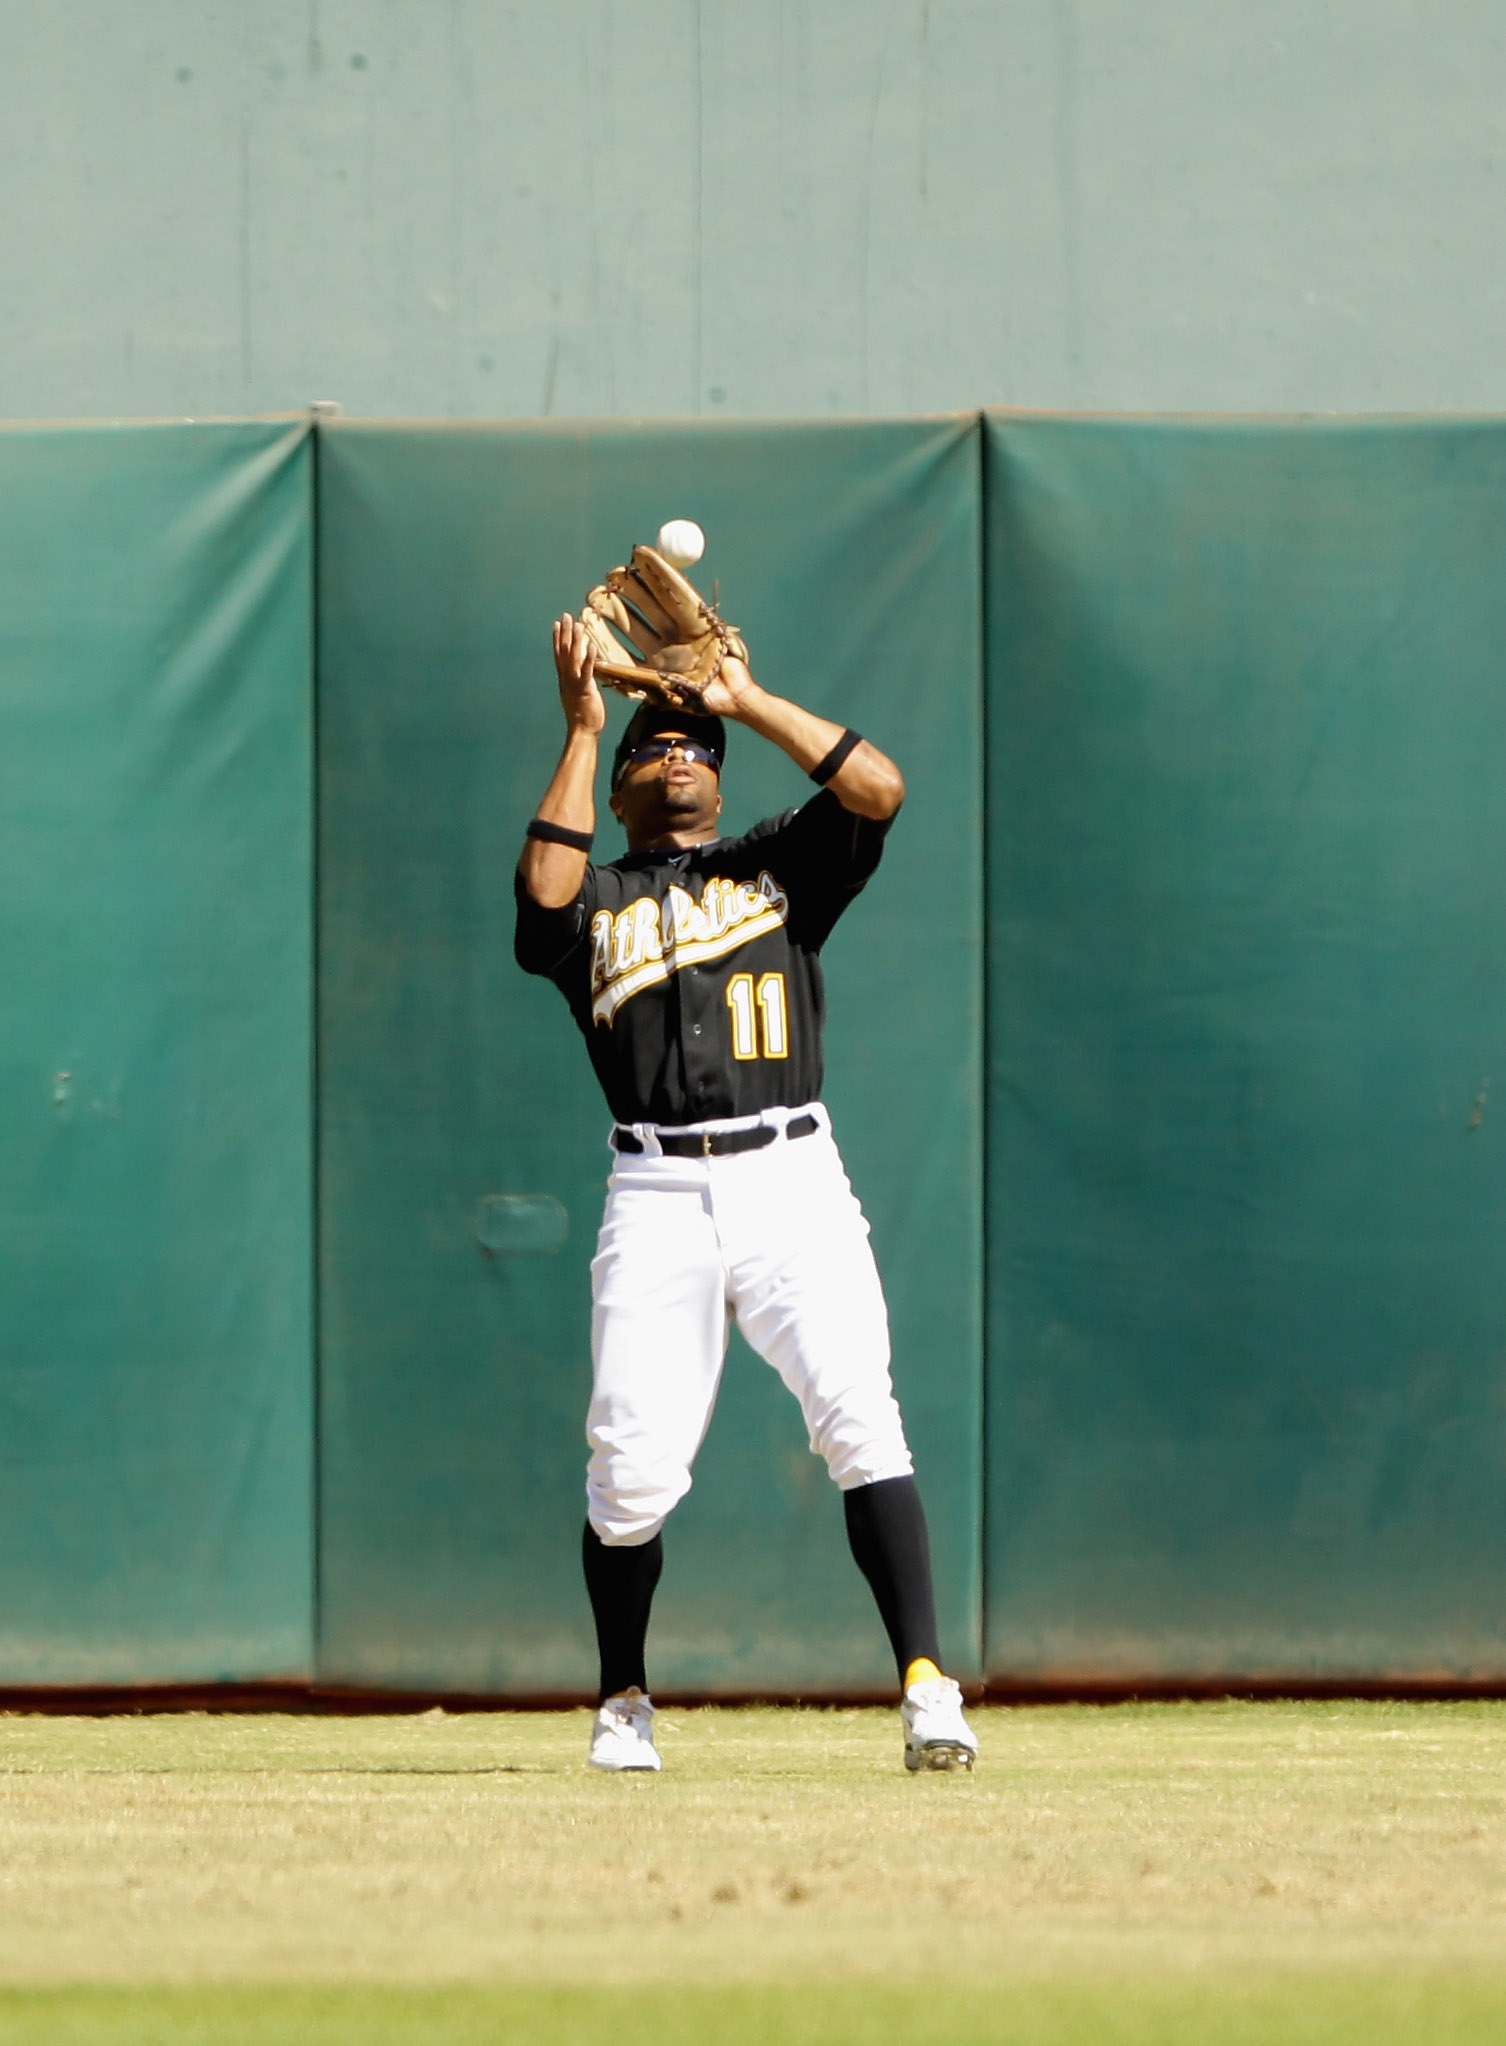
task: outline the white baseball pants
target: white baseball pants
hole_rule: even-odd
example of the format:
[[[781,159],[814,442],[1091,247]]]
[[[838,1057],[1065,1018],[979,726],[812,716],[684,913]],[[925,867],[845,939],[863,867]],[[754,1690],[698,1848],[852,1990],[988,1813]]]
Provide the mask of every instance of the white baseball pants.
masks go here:
[[[590,1523],[604,1544],[632,1546],[650,1541],[691,1486],[691,1467],[710,1423],[734,1316],[750,1346],[772,1366],[800,1403],[811,1446],[842,1490],[912,1473],[913,1466],[890,1381],[887,1313],[864,1216],[846,1177],[824,1106],[815,1105],[695,1126],[709,1131],[771,1124],[782,1133],[764,1149],[722,1157],[663,1156],[653,1125],[635,1125],[643,1154],[617,1153],[593,1268],[593,1390],[588,1419],[587,1503]],[[818,1119],[815,1133],[789,1140],[782,1126],[805,1114]]]

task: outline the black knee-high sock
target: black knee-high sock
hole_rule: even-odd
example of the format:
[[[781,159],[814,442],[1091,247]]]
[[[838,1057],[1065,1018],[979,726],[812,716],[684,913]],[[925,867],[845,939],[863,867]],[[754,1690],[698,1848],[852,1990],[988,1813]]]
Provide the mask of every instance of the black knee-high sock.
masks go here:
[[[635,1686],[646,1691],[645,1645],[651,1605],[663,1564],[662,1533],[656,1533],[649,1542],[634,1546],[609,1546],[603,1543],[587,1521],[583,1538],[583,1567],[596,1629],[600,1662],[600,1700],[613,1696]]]
[[[940,1663],[928,1535],[922,1500],[913,1476],[874,1482],[843,1493],[848,1538],[854,1559],[872,1589],[896,1658],[901,1684],[910,1662],[922,1657]]]

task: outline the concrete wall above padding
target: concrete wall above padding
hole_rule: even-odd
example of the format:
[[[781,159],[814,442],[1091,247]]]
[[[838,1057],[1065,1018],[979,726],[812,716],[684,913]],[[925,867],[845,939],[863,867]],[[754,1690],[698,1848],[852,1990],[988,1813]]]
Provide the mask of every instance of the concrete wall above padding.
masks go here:
[[[0,155],[9,202],[0,215],[0,417],[191,415],[276,411],[328,396],[367,417],[890,415],[984,405],[1142,410],[1470,410],[1506,408],[1506,296],[1499,288],[1505,38],[1489,0],[665,0],[447,0],[263,0],[233,8],[189,0],[52,0],[5,8]]]

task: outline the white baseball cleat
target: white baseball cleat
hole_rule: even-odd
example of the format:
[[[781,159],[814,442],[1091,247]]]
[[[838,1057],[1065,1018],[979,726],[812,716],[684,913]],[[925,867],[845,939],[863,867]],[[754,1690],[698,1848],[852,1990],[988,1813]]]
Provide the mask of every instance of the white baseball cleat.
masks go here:
[[[955,1681],[946,1677],[913,1684],[904,1695],[900,1709],[905,1732],[905,1766],[909,1771],[972,1769],[978,1752],[978,1740],[962,1715],[962,1692]]]
[[[602,1702],[594,1719],[588,1762],[592,1768],[612,1772],[661,1770],[661,1759],[653,1741],[654,1707],[649,1696],[635,1686]]]

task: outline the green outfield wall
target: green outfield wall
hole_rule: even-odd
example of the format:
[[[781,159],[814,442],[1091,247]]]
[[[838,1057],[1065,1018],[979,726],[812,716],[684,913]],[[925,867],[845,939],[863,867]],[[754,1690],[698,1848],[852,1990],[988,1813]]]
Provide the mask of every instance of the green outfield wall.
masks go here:
[[[302,425],[254,424],[0,433],[0,1491],[0,1684],[233,1681],[313,1671],[311,555],[311,444]]]
[[[1180,1676],[1500,1675],[1506,1661],[1506,1160],[1497,1100],[1506,1042],[1506,430],[1501,423],[1186,423],[991,419],[989,423],[989,1668],[1027,1680]]]
[[[707,564],[767,683],[867,732],[902,762],[911,792],[878,875],[830,942],[829,1101],[892,1301],[896,1373],[933,1522],[946,1656],[958,1674],[1020,1685],[1506,1679],[1506,1291],[1499,1109],[1505,1008],[1506,424],[1483,422],[1156,421],[972,413],[865,423],[244,424],[11,430],[0,443],[0,1687],[294,1680],[370,1690],[584,1694],[593,1672],[579,1564],[590,1257],[608,1163],[606,1115],[563,1003],[511,963],[511,868],[560,738],[546,625],[667,514],[707,526]],[[844,1542],[839,1502],[773,1374],[735,1342],[719,1411],[671,1536],[655,1631],[656,1682],[694,1692],[842,1695],[883,1686],[888,1654]],[[777,752],[735,734],[725,788],[737,824],[802,800],[806,785]]]
[[[842,722],[864,725],[904,757],[913,793],[881,870],[829,944],[828,1101],[889,1282],[898,1381],[931,1497],[947,1649],[960,1668],[980,1668],[982,1024],[980,442],[976,417],[853,428],[334,428],[320,439],[320,1035],[323,1278],[321,1672],[340,1683],[558,1691],[590,1684],[595,1651],[578,1583],[591,1255],[608,1168],[608,1119],[576,1029],[554,988],[521,975],[512,958],[512,868],[563,736],[545,630],[668,505],[690,509],[714,538],[705,565],[771,682]],[[829,1691],[883,1684],[889,1654],[845,1545],[840,1504],[777,1377],[738,1342],[691,1496],[677,1515],[655,1624],[658,1681],[699,1689]],[[803,800],[810,787],[776,749],[736,736],[724,780],[734,829]],[[603,857],[619,833],[602,805]]]

